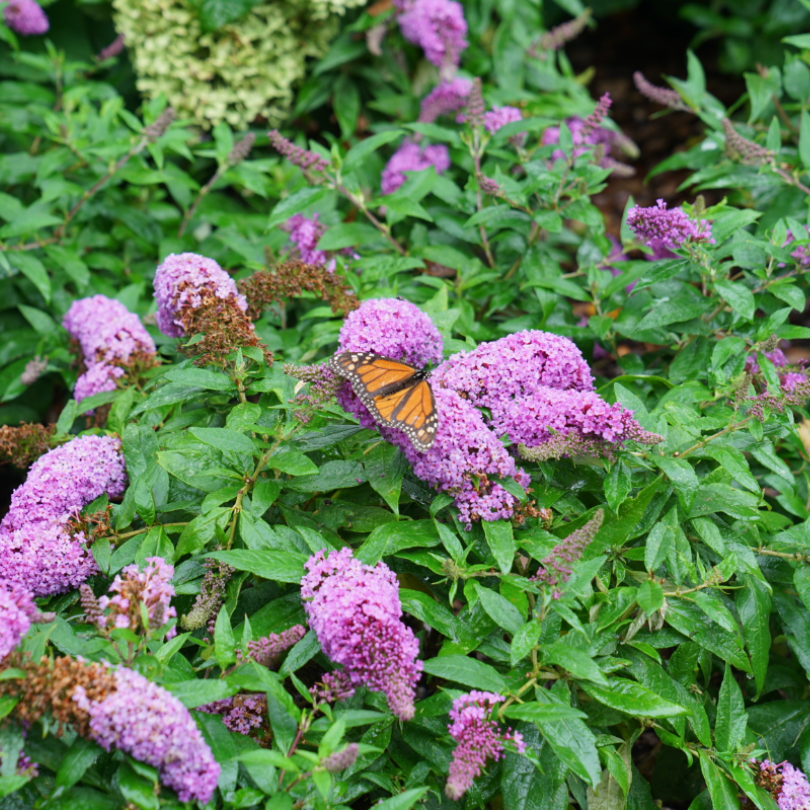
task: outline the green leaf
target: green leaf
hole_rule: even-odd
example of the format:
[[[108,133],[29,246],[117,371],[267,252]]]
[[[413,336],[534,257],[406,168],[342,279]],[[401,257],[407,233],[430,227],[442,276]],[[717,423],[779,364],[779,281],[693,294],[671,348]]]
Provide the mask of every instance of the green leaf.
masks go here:
[[[203,0],[198,8],[198,15],[202,29],[206,33],[215,31],[238,19],[248,12],[253,6],[257,4],[257,0]]]
[[[538,643],[542,629],[542,623],[535,619],[532,619],[521,627],[513,637],[510,652],[510,657],[512,666],[516,666],[518,662],[524,659]]]
[[[597,700],[605,705],[623,712],[635,717],[671,717],[688,713],[686,708],[666,700],[650,690],[635,682],[623,678],[613,677],[610,682],[609,688],[601,688],[589,683],[583,685],[583,689]]]
[[[548,704],[533,703],[513,704],[504,711],[504,716],[508,718],[532,722],[550,722],[571,719],[587,719],[587,714],[573,707],[554,703]]]
[[[289,219],[290,217],[319,202],[325,197],[333,192],[322,186],[307,186],[285,197],[276,205],[271,214],[267,227],[270,228]]]
[[[608,475],[605,480],[605,493],[608,504],[614,512],[618,511],[619,506],[624,502],[631,491],[632,487],[631,473],[628,467],[623,462],[619,461],[613,465]]]
[[[452,639],[455,635],[453,614],[443,605],[424,592],[407,589],[400,589],[400,597],[404,611],[416,617],[445,636]]]
[[[656,570],[666,559],[675,540],[675,533],[680,530],[677,508],[673,506],[661,520],[654,525],[647,538],[644,554],[645,569],[651,572]]]
[[[231,452],[246,455],[260,455],[258,450],[251,439],[242,433],[226,428],[206,428],[197,427],[189,429],[189,433],[204,443],[222,452]]]
[[[502,693],[507,687],[505,679],[494,667],[476,659],[461,655],[449,655],[431,659],[424,662],[424,671],[429,674],[476,689],[498,693]]]
[[[32,282],[44,299],[46,304],[50,303],[51,293],[51,282],[47,271],[42,263],[34,256],[29,253],[24,253],[20,251],[9,251],[7,256],[12,266],[19,270],[28,280]]]
[[[507,574],[511,571],[516,550],[516,546],[511,522],[506,520],[486,521],[482,523],[487,542],[502,573]]]
[[[268,463],[268,467],[293,476],[306,476],[318,473],[318,467],[310,458],[300,451],[288,445],[280,448],[273,454]]]
[[[712,760],[708,751],[699,750],[700,765],[714,808],[725,810],[739,810],[739,794],[737,789]]]
[[[56,783],[57,787],[65,789],[72,787],[81,779],[86,771],[104,751],[98,744],[78,736],[68,749],[59,765],[56,776]]]
[[[382,146],[402,136],[402,130],[394,129],[378,133],[362,140],[352,147],[343,159],[343,170],[347,173],[361,167],[367,158]]]
[[[772,602],[768,586],[760,580],[750,575],[740,576],[740,583],[744,586],[736,592],[735,603],[743,628],[745,643],[750,659],[756,685],[756,698],[758,698],[764,685],[768,667],[771,643],[770,616]]]
[[[194,679],[168,683],[164,687],[169,691],[187,708],[192,709],[205,704],[230,697],[237,692],[237,688],[220,679]]]
[[[320,239],[317,246],[321,250],[339,250],[353,247],[370,245],[380,241],[382,237],[381,233],[374,227],[363,222],[356,222],[352,223],[342,223],[329,229]]]
[[[515,606],[503,596],[475,581],[476,590],[480,601],[485,611],[499,627],[514,635],[522,628],[523,619]]]
[[[214,639],[215,637],[215,657],[221,669],[224,669],[235,660],[235,650],[236,644],[229,615],[226,606],[222,605],[216,620]]]
[[[366,481],[366,473],[362,464],[356,461],[335,460],[324,463],[316,474],[300,476],[287,483],[285,488],[298,492],[331,492],[338,489],[346,489],[358,486]],[[270,462],[271,467],[275,464],[276,456],[272,456]]]
[[[636,598],[639,605],[648,617],[652,615],[663,607],[664,601],[664,594],[663,589],[659,583],[653,580],[647,580],[639,586]]]
[[[433,520],[424,520],[404,521],[384,524],[374,529],[359,549],[355,552],[355,556],[363,562],[372,565],[377,563],[382,557],[395,554],[406,549],[423,546],[430,547],[438,545],[440,540]]]
[[[162,377],[172,382],[209,390],[236,393],[236,387],[233,381],[225,374],[206,369],[196,368],[171,368]]]
[[[375,810],[410,810],[424,795],[428,791],[429,787],[421,787],[408,790],[395,795],[388,799],[382,801],[375,805]]]
[[[225,551],[214,551],[205,555],[225,562],[237,570],[249,572],[254,575],[270,581],[294,583],[298,585],[304,574],[304,563],[308,559],[307,555],[273,549],[272,551],[256,551],[244,549],[237,549]]]
[[[365,471],[370,485],[385,501],[395,514],[399,514],[399,502],[403,477],[408,465],[402,452],[392,445],[386,442],[381,442],[365,457]]]
[[[685,510],[689,511],[699,486],[699,482],[696,474],[691,464],[684,459],[661,456],[653,459],[675,486],[679,498],[683,505]]]
[[[717,750],[722,752],[735,753],[744,740],[747,726],[747,717],[742,693],[730,666],[726,664],[725,674],[719,693],[717,705],[717,715],[715,725],[715,738]]]
[[[553,664],[559,665],[569,672],[578,680],[586,680],[607,688],[609,684],[608,680],[593,660],[591,656],[582,650],[576,649],[562,641],[542,647],[542,653],[543,659]]]

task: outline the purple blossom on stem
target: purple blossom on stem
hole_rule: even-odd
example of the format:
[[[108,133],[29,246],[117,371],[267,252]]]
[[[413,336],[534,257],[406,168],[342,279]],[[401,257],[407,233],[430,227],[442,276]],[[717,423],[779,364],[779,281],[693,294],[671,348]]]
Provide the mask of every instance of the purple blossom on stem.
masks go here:
[[[14,648],[18,646],[32,624],[42,619],[30,593],[26,590],[15,585],[0,584],[0,660],[6,657]]]
[[[783,367],[788,365],[788,360],[781,349],[777,348],[772,351],[765,351],[764,355],[775,367]],[[757,374],[760,370],[756,354],[751,354],[746,358],[745,369],[745,373]]]
[[[487,131],[493,134],[503,127],[514,122],[521,121],[523,117],[520,109],[512,106],[504,106],[494,108],[486,112],[484,116],[484,125]]]
[[[391,711],[402,720],[411,720],[414,715],[415,688],[423,665],[418,659],[419,644],[413,633],[401,620],[402,612],[396,575],[381,561],[375,566],[365,565],[355,558],[351,549],[346,547],[326,555],[324,551],[317,552],[304,564],[308,571],[301,583],[301,594],[310,625],[315,632],[324,652],[332,661],[341,664],[353,685],[363,685],[386,694]]]
[[[323,674],[320,682],[309,689],[315,703],[333,703],[349,699],[354,695],[356,690],[352,685],[351,679],[347,673],[339,670]]]
[[[116,379],[125,375],[125,367],[139,355],[153,361],[157,351],[154,342],[137,315],[128,311],[120,302],[102,295],[97,295],[73,302],[63,319],[62,325],[74,339],[79,342],[86,371],[78,378],[75,388],[75,398],[79,401],[98,392],[116,390]]]
[[[604,516],[603,510],[599,509],[588,522],[574,531],[556,545],[548,556],[541,561],[541,567],[532,579],[547,585],[555,589],[553,595],[556,600],[560,597],[559,586],[568,581],[572,573],[572,565],[581,558],[583,551],[593,540],[602,524]]]
[[[637,71],[633,74],[634,83],[641,94],[653,101],[674,110],[691,111],[691,108],[683,100],[678,92],[672,89],[659,87],[654,85],[647,80],[641,72]]]
[[[359,747],[357,743],[350,743],[343,749],[328,756],[321,761],[321,765],[330,773],[339,773],[354,764],[357,759],[359,752]]]
[[[628,214],[627,223],[639,241],[659,253],[666,251],[668,256],[660,255],[655,258],[672,257],[671,251],[680,247],[689,242],[701,242],[714,244],[715,240],[711,236],[711,225],[707,220],[703,219],[697,221],[689,217],[682,207],[667,210],[667,205],[663,199],[659,199],[655,206],[647,207],[634,206]]]
[[[450,160],[447,148],[443,145],[434,145],[423,147],[416,143],[406,139],[390,159],[382,173],[381,182],[381,188],[383,195],[391,194],[402,186],[406,179],[405,172],[420,171],[433,166],[440,175],[450,167]]]
[[[246,654],[239,650],[237,652],[237,661],[241,661],[247,658],[251,658],[261,665],[267,667],[272,667],[282,653],[296,644],[306,635],[306,628],[301,625],[296,625],[279,634],[272,633],[257,640],[248,642]]]
[[[759,764],[760,773],[758,781],[771,792],[780,810],[810,810],[810,786],[806,774],[786,761],[778,764],[766,759]]]
[[[211,292],[223,302],[232,299],[243,312],[247,310],[246,298],[238,293],[234,280],[212,259],[194,253],[170,254],[157,269],[154,280],[155,297],[158,304],[156,319],[159,330],[169,337],[184,337],[184,330],[180,316],[181,310],[188,308],[193,309],[199,308],[203,302],[201,296],[203,290]]]
[[[613,103],[609,93],[605,93],[599,100],[593,112],[587,116],[583,123],[582,132],[583,140],[587,141],[600,127]]]
[[[221,715],[223,723],[230,731],[244,735],[249,735],[252,730],[261,726],[263,722],[267,707],[266,698],[261,695],[247,695],[224,699],[200,706],[197,710],[208,714]]]
[[[49,20],[41,6],[34,0],[7,0],[3,5],[4,19],[9,28],[23,35],[37,35],[46,33],[49,29]]]
[[[62,593],[78,586],[98,569],[88,549],[83,531],[70,536],[67,528],[69,521],[77,515],[81,508],[103,494],[113,497],[123,494],[126,478],[120,440],[114,437],[102,436],[80,436],[40,457],[31,467],[27,480],[12,495],[10,509],[0,524],[0,581],[17,584],[37,596]]]
[[[30,385],[37,381],[41,375],[47,368],[47,358],[41,358],[37,355],[27,363],[25,368],[19,380],[25,385]]]
[[[445,791],[449,799],[460,800],[475,780],[483,772],[488,760],[497,761],[503,757],[505,742],[511,742],[519,753],[523,753],[526,747],[521,734],[510,729],[505,732],[501,730],[496,720],[490,719],[491,712],[504,698],[497,694],[479,691],[472,691],[454,700],[450,715],[453,722],[449,727],[449,733],[457,743],[450,766]]]
[[[223,562],[207,558],[203,564],[206,571],[201,584],[201,590],[188,614],[184,615],[181,620],[183,629],[189,631],[197,630],[209,623],[209,635],[213,636],[213,629],[220,607],[224,603],[227,584],[235,569]]]
[[[329,162],[322,158],[320,155],[297,146],[289,140],[281,135],[277,130],[272,130],[268,134],[272,146],[292,163],[307,171],[324,172],[329,166]]]
[[[177,792],[180,802],[196,800],[207,804],[216,788],[220,768],[189,712],[176,697],[135,671],[120,666],[114,673],[115,691],[100,701],[89,701],[84,686],[76,686],[71,697],[90,717],[90,737],[108,751],[114,746],[139,760],[157,768],[162,781]]]
[[[527,50],[527,55],[535,58],[539,56],[544,59],[546,55],[540,53],[544,51],[555,51],[578,36],[586,26],[592,13],[587,7],[580,15],[573,19],[554,27],[540,36]]]
[[[167,564],[162,557],[145,558],[147,564],[143,572],[135,563],[124,568],[120,575],[116,575],[109,589],[114,596],[103,596],[98,599],[99,609],[107,612],[103,626],[109,629],[119,628],[128,628],[134,631],[140,630],[143,622],[143,608],[145,608],[149,623],[143,628],[147,633],[159,629],[176,617],[176,609],[171,606],[171,600],[175,595],[175,590],[170,581],[174,575],[174,566]],[[167,641],[176,635],[176,627],[172,627],[165,634]]]
[[[450,81],[442,81],[422,100],[418,122],[425,123],[432,123],[441,116],[459,112],[466,106],[468,97],[472,88],[472,80],[458,77]]]
[[[461,54],[468,44],[466,39],[467,27],[462,5],[454,0],[413,0],[397,4],[401,11],[398,18],[398,22],[403,35],[406,39],[422,48],[427,60],[441,68],[443,77],[451,75],[459,64]]]
[[[288,219],[283,229],[288,231],[290,240],[296,247],[298,255],[302,261],[308,264],[326,265],[329,259],[325,251],[317,249],[317,243],[326,230],[325,226],[318,222],[319,213],[315,213],[312,218],[308,218],[299,213]],[[334,270],[334,262],[333,260],[331,269]]]
[[[602,126],[586,126],[589,120],[573,117],[564,120],[571,134],[573,146],[571,158],[575,159],[593,147],[598,147],[595,151],[600,166],[624,174],[635,171],[631,167],[615,160],[606,153],[613,151],[620,151],[631,156],[637,156],[637,147],[624,135]],[[560,141],[560,127],[552,126],[544,130],[541,142],[543,146],[559,145]],[[557,149],[552,152],[552,160],[568,159],[563,149]]]

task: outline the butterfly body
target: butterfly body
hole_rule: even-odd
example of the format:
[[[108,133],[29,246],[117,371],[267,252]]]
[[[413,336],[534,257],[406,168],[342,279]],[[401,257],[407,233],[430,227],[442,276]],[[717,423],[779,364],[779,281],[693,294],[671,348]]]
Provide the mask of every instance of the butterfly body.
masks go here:
[[[403,431],[417,450],[423,453],[433,445],[438,427],[438,420],[434,396],[428,380],[429,371],[373,353],[357,352],[344,352],[336,355],[329,362],[329,366],[335,373],[349,381],[355,393],[362,401],[378,424]]]

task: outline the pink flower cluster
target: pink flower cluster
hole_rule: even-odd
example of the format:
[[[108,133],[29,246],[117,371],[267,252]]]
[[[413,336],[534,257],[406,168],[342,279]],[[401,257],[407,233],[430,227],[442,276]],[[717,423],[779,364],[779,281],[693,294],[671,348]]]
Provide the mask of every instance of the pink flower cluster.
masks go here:
[[[461,518],[468,524],[477,519],[494,520],[511,516],[517,499],[493,479],[512,477],[525,487],[530,480],[499,439],[505,435],[513,445],[539,446],[559,435],[588,439],[594,453],[626,440],[645,440],[646,435],[628,411],[605,402],[593,390],[593,377],[578,348],[566,338],[539,331],[526,330],[451,357],[436,369],[431,377],[440,425],[432,448],[421,454],[401,431],[382,428],[383,437],[403,450],[418,476],[440,490],[453,493]],[[409,302],[393,299],[368,300],[347,317],[339,337],[340,350],[373,352],[419,366],[441,360],[441,336],[428,317]],[[338,399],[343,408],[356,415],[364,427],[375,427],[374,419],[347,383],[339,390]]]
[[[462,51],[469,45],[466,39],[467,26],[462,5],[454,0],[394,0],[399,13],[398,21],[401,32],[407,40],[422,48],[427,60],[440,68],[443,76],[448,77],[452,75],[459,64]]]
[[[454,751],[445,790],[447,797],[453,800],[460,800],[473,783],[474,779],[482,773],[488,760],[498,761],[503,755],[505,742],[511,742],[521,755],[526,749],[522,735],[509,729],[502,731],[495,720],[490,719],[491,712],[504,698],[497,694],[479,691],[472,691],[455,699],[449,716],[454,721],[449,727],[449,733],[458,743]]]
[[[4,19],[9,28],[23,35],[37,35],[46,33],[49,29],[49,20],[41,6],[34,0],[7,0],[2,4]]]
[[[381,561],[375,566],[365,565],[355,558],[351,548],[345,547],[327,555],[322,551],[317,552],[304,564],[308,571],[301,581],[301,594],[310,625],[315,632],[325,655],[343,667],[353,685],[362,685],[385,694],[392,712],[403,721],[412,719],[415,712],[415,690],[423,664],[418,659],[418,641],[411,630],[403,622],[398,583],[395,574]]]
[[[326,230],[325,226],[318,222],[319,213],[315,213],[312,218],[308,218],[299,213],[288,219],[284,227],[289,233],[290,240],[296,247],[299,258],[307,264],[320,265],[327,265],[328,257],[325,251],[317,249],[317,243]],[[332,260],[330,270],[334,271],[334,262]]]
[[[154,281],[154,289],[158,307],[156,318],[157,324],[162,333],[170,337],[181,337],[185,334],[179,312],[184,309],[198,309],[203,303],[201,295],[203,291],[213,293],[215,297],[223,301],[234,299],[237,305],[243,312],[247,310],[247,301],[237,290],[235,282],[214,260],[194,253],[170,254],[157,269]]]
[[[766,759],[760,763],[760,772],[772,782],[779,784],[779,792],[775,797],[780,810],[810,810],[810,784],[804,772],[787,762],[783,762],[778,764]]]
[[[413,141],[406,139],[390,159],[382,173],[381,182],[381,188],[383,195],[391,194],[402,186],[406,179],[404,172],[421,171],[433,166],[440,175],[450,167],[450,160],[447,148],[443,145],[433,145],[422,147]]]
[[[158,769],[162,782],[175,790],[181,802],[195,800],[207,804],[217,785],[220,768],[189,712],[176,697],[135,671],[120,666],[114,673],[116,690],[101,701],[90,701],[83,686],[75,687],[72,699],[90,715],[90,736],[108,752],[113,746]]]
[[[116,379],[125,375],[125,368],[136,355],[155,356],[156,347],[137,315],[128,311],[120,302],[102,295],[75,300],[64,317],[62,324],[69,334],[79,342],[86,371],[78,378],[75,388],[75,396],[78,401],[97,393],[116,390]]]
[[[10,509],[0,524],[0,581],[17,585],[38,596],[62,593],[77,587],[98,569],[87,547],[84,533],[69,534],[68,523],[77,516],[81,508],[103,494],[113,497],[122,495],[127,482],[120,440],[113,436],[79,436],[39,458],[31,468],[27,480],[12,495]]]
[[[30,593],[26,590],[13,585],[9,586],[2,584],[0,588],[0,661],[4,658],[17,646],[28,631],[32,623],[39,621],[41,617]]]
[[[177,616],[176,610],[171,604],[171,600],[175,595],[175,590],[170,581],[174,575],[174,568],[161,557],[146,558],[146,568],[142,572],[136,563],[124,568],[120,575],[116,575],[109,589],[114,596],[101,596],[98,601],[98,607],[108,615],[102,618],[105,628],[128,628],[136,631],[142,623],[144,608],[148,619],[148,630],[153,631],[159,629]],[[168,641],[176,635],[176,627],[171,627],[166,633],[165,637]]]
[[[653,259],[674,257],[672,250],[679,248],[686,242],[702,242],[713,244],[715,240],[711,237],[711,225],[706,219],[696,220],[692,218],[680,207],[668,209],[664,199],[659,199],[655,206],[647,207],[634,206],[627,215],[627,223],[639,241],[653,249]]]

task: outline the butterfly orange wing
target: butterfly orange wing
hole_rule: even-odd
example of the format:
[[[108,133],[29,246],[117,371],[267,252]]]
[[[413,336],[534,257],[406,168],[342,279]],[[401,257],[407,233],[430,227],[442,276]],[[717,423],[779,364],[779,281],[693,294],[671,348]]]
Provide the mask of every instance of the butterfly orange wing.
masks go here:
[[[424,453],[433,443],[438,425],[435,402],[432,391],[426,380],[416,377],[418,370],[411,365],[372,353],[344,352],[333,357],[329,364],[333,371],[348,380],[355,392],[379,424],[399,429],[406,433],[416,449]],[[392,393],[380,393],[392,385],[400,388]],[[408,384],[413,379],[413,385]]]

